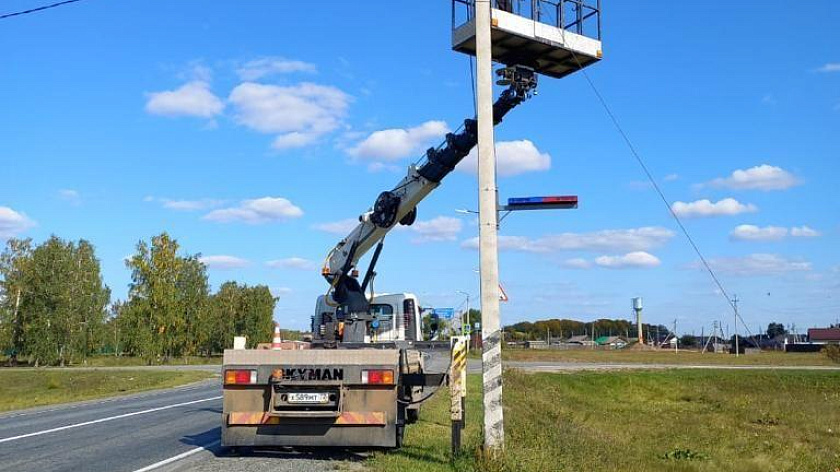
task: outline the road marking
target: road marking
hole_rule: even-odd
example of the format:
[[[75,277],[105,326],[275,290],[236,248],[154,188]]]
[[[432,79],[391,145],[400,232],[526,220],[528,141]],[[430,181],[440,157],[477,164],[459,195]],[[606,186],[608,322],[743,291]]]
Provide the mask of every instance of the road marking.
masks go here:
[[[221,395],[214,397],[175,404],[135,412],[88,421],[40,431],[17,436],[0,439],[0,443],[4,443],[26,438],[67,430],[90,425],[97,424],[139,415],[156,412],[198,403],[221,399]]]
[[[134,471],[132,472],[148,472],[180,460],[202,451],[207,450],[220,444],[220,439],[209,444],[192,449],[180,454],[158,462]]]
[[[131,394],[114,397],[101,400],[84,400],[65,404],[55,408],[43,409],[39,409],[39,407],[33,407],[32,411],[25,411],[18,413],[12,412],[0,414],[0,419],[15,418],[62,411],[69,411],[81,408],[116,402],[124,402],[138,400],[144,400],[151,397],[169,394],[173,392],[177,393],[204,388],[204,385],[193,385],[195,386],[177,387],[170,389],[157,390],[143,393]],[[209,382],[211,381],[199,381],[198,383]]]

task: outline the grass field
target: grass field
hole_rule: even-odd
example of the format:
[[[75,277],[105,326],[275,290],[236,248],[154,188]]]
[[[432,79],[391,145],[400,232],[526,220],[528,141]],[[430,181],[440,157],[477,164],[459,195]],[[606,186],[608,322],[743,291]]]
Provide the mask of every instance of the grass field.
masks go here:
[[[502,358],[509,361],[546,361],[594,363],[635,364],[671,364],[684,365],[688,364],[705,365],[755,365],[800,366],[808,365],[819,366],[840,366],[821,353],[788,353],[773,351],[765,351],[758,354],[736,356],[728,354],[702,353],[698,351],[681,350],[677,353],[665,350],[653,351],[619,350],[547,350],[505,349]]]
[[[197,371],[99,371],[95,370],[75,371],[71,369],[58,370],[0,369],[0,412],[38,406],[100,398],[138,392],[146,390],[178,386],[211,377],[212,373]]]
[[[840,373],[797,371],[773,372],[710,371],[656,371],[554,374],[528,374],[509,369],[505,374],[506,453],[501,461],[485,461],[480,458],[481,419],[480,376],[470,376],[464,454],[451,464],[449,457],[449,425],[447,395],[440,395],[424,407],[419,424],[407,427],[405,446],[399,451],[374,455],[369,466],[378,471],[631,471],[812,471],[835,472],[840,464]]]
[[[137,366],[144,366],[148,364],[143,359],[138,357],[124,356],[117,357],[113,356],[98,356],[89,358],[86,366],[97,367]],[[170,359],[165,365],[222,365],[222,356],[207,357],[201,356],[191,356],[189,357],[179,357]]]
[[[147,362],[140,357],[126,356],[101,355],[87,358],[86,363],[78,363],[72,364],[67,367],[125,367],[146,366]],[[222,356],[207,357],[203,356],[190,356],[188,357],[177,357],[171,359],[163,365],[222,365]],[[8,362],[8,358],[0,355],[0,366],[5,366]],[[152,365],[162,365],[157,362]]]

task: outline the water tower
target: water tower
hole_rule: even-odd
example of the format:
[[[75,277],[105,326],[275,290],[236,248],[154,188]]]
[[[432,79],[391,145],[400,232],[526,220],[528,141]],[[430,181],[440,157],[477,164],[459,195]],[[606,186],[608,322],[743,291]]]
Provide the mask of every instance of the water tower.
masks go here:
[[[632,299],[632,308],[635,312],[638,332],[638,345],[644,345],[643,333],[642,326],[642,312],[643,306],[641,297],[636,297]]]
[[[529,67],[536,72],[550,77],[561,78],[599,61],[602,56],[601,35],[600,0],[491,0],[491,31],[493,60],[508,66],[516,65]],[[452,48],[456,51],[476,56],[476,41],[475,0],[452,0]]]

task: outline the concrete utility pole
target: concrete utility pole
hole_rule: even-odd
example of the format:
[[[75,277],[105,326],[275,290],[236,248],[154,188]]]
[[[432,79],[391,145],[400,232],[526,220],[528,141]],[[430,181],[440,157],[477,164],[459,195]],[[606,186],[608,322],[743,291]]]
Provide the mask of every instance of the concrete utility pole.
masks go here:
[[[738,327],[738,320],[739,316],[738,309],[738,298],[735,294],[733,298],[733,302],[735,317],[734,333],[735,343],[735,354],[737,358],[739,355],[739,350]]]
[[[479,240],[480,248],[481,306],[482,315],[484,434],[484,448],[493,454],[504,448],[504,432],[502,402],[501,334],[500,327],[498,258],[496,166],[494,143],[492,53],[491,34],[491,2],[487,0],[476,0],[476,51],[477,63],[476,74],[478,133],[479,220],[480,224]]]
[[[678,353],[678,347],[679,339],[677,333],[677,319],[675,319],[674,322],[674,332],[673,330],[674,337],[674,341],[675,353]]]

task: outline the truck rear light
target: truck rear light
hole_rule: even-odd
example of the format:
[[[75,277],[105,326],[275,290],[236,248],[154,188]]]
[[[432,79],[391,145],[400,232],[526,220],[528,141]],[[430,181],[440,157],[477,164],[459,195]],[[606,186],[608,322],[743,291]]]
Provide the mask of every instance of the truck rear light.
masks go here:
[[[394,385],[394,370],[384,369],[382,370],[362,370],[361,375],[361,383],[363,384]]]
[[[252,370],[237,369],[235,370],[225,370],[224,381],[225,385],[240,385],[257,384],[257,370]]]

